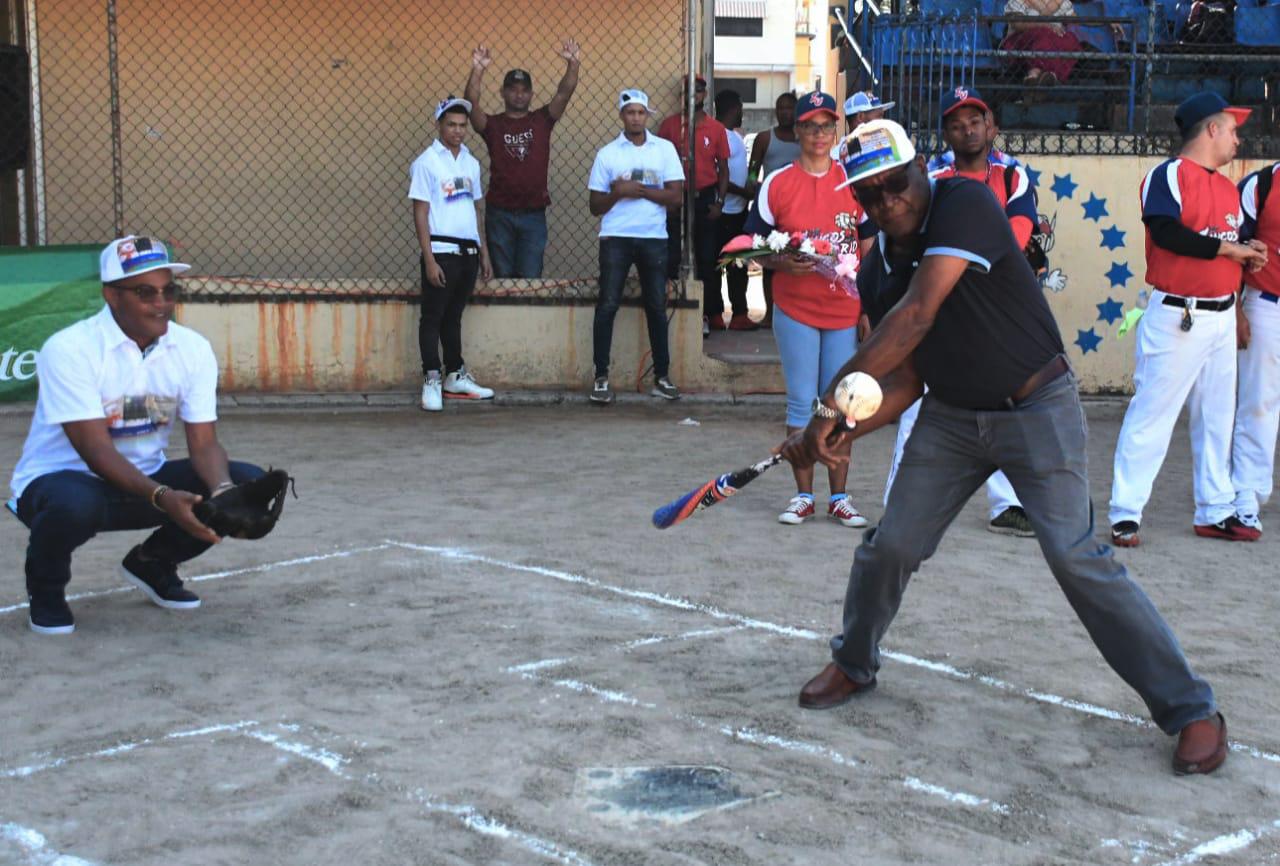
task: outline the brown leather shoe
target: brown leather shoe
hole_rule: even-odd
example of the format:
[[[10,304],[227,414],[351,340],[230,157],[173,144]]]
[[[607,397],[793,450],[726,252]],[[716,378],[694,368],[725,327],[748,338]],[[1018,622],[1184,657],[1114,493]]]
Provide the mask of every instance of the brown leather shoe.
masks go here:
[[[849,678],[833,661],[802,688],[799,697],[799,706],[809,709],[829,709],[842,705],[851,699],[855,694],[869,691],[875,688],[876,682],[874,678],[868,683],[858,683]]]
[[[1224,717],[1218,712],[1216,716],[1192,722],[1185,726],[1179,734],[1177,746],[1173,758],[1173,769],[1177,775],[1206,774],[1214,771],[1225,761],[1227,754],[1227,730]]]

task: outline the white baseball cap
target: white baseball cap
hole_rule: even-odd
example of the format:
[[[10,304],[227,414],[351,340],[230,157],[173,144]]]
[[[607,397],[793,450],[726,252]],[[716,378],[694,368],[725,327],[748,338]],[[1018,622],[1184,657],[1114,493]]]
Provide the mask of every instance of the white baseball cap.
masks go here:
[[[164,243],[154,237],[130,235],[113,241],[104,248],[100,256],[100,275],[102,283],[112,283],[157,269],[170,269],[175,276],[191,269],[190,265],[171,261],[168,248]]]
[[[909,163],[916,158],[916,149],[903,127],[892,120],[881,118],[861,124],[840,144],[840,159],[848,177],[837,189]]]
[[[455,106],[462,106],[468,115],[472,112],[472,103],[468,100],[450,95],[440,102],[435,110],[434,119],[438,121],[446,111]]]
[[[649,98],[644,91],[637,89],[627,89],[620,92],[618,100],[618,110],[619,112],[629,105],[636,104],[642,105],[649,114],[656,114],[650,107]]]
[[[843,110],[846,116],[874,110],[887,110],[895,106],[897,102],[882,103],[879,97],[858,91],[844,101]]]

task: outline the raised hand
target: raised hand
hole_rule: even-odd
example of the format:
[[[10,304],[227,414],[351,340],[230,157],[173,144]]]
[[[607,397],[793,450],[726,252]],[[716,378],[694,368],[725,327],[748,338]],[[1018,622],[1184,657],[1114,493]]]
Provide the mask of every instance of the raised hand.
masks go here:
[[[490,51],[486,46],[480,45],[472,52],[472,63],[474,68],[484,70],[492,63],[492,59]]]
[[[564,40],[557,53],[568,62],[576,64],[580,62],[580,47],[578,42],[572,39]]]

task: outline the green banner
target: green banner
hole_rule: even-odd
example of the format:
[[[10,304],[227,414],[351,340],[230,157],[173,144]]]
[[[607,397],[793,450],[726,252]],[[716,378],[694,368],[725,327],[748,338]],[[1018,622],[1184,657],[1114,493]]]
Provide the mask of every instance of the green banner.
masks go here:
[[[43,343],[56,331],[98,312],[103,304],[99,274],[99,257],[102,247],[97,245],[70,245],[35,248],[15,247],[0,248],[0,402],[32,400],[36,397],[36,355]]]

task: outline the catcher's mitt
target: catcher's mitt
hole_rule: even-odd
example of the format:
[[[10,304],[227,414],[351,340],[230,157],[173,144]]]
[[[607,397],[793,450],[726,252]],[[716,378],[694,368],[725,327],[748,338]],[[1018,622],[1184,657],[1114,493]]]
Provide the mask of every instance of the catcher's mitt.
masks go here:
[[[214,497],[202,501],[193,508],[195,516],[218,535],[244,539],[259,539],[271,532],[282,512],[286,491],[292,486],[293,478],[283,469],[269,469],[262,477],[237,485]]]

